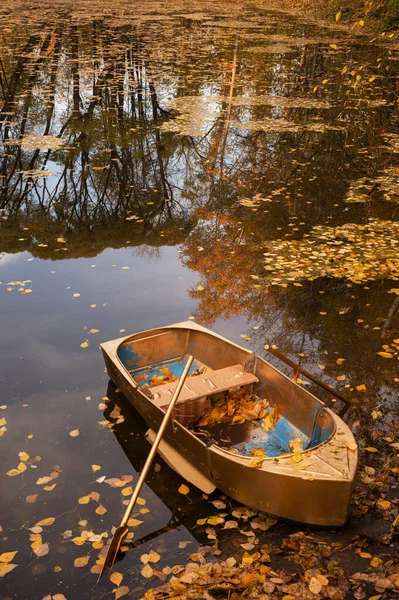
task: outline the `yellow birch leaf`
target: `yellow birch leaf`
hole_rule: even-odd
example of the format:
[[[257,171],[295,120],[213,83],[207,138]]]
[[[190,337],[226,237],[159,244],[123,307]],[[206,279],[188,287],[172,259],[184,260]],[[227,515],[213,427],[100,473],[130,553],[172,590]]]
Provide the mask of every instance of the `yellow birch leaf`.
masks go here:
[[[385,358],[389,359],[393,358],[393,354],[392,354],[388,352],[380,351],[382,352],[377,352],[378,355]]]
[[[77,437],[79,434],[79,429],[76,429],[71,431],[70,430],[69,435],[72,437]]]
[[[101,466],[97,465],[92,465],[92,471],[95,472],[101,469]]]
[[[139,525],[143,523],[143,521],[133,518],[131,519],[129,519],[128,524],[129,527],[134,527]]]
[[[83,545],[86,541],[86,539],[82,537],[76,537],[71,540],[75,545],[79,546]]]
[[[91,498],[90,495],[86,495],[86,496],[81,497],[78,499],[78,503],[81,504],[87,504],[89,503]]]
[[[14,558],[18,551],[13,551],[11,552],[7,552],[0,554],[0,563],[8,563]]]
[[[33,549],[35,553],[38,557],[41,557],[47,555],[49,551],[49,547],[48,543],[44,543]]]
[[[116,588],[113,590],[115,594],[115,600],[117,600],[123,596],[129,593],[129,590],[128,586],[123,586]]]
[[[18,455],[21,461],[27,461],[29,458],[29,454],[27,454],[27,453],[23,451],[18,454],[20,455]]]
[[[141,506],[144,506],[146,504],[146,500],[140,497],[138,497],[136,503]]]
[[[365,384],[361,384],[361,385],[356,386],[356,388],[359,392],[363,392],[367,389]]]
[[[115,584],[115,585],[119,587],[122,581],[123,577],[123,576],[121,573],[117,572],[113,572],[110,577],[111,582]]]
[[[2,577],[6,575],[7,573],[11,572],[14,568],[18,566],[18,565],[10,563],[6,564],[0,564],[0,577]]]
[[[149,554],[149,562],[155,563],[159,562],[159,561],[161,557],[158,553],[152,550],[151,550]]]
[[[142,568],[141,573],[145,578],[150,578],[152,577],[154,572],[153,571],[152,567],[148,564],[147,564]]]
[[[128,487],[123,488],[121,492],[123,496],[128,496],[132,494],[133,493],[133,489],[132,486],[128,486]]]
[[[28,503],[33,503],[35,502],[37,498],[37,494],[33,494],[26,497],[25,500]]]
[[[81,348],[87,348],[89,345],[87,341],[86,341],[81,344],[80,345]]]
[[[48,486],[44,486],[43,490],[44,489],[46,491],[51,491],[56,487],[57,483],[55,483],[53,484]]]
[[[95,512],[100,515],[102,515],[106,513],[107,511],[107,509],[101,504],[96,508]]]
[[[55,518],[51,517],[43,519],[35,524],[37,525],[35,526],[50,526],[55,522]]]
[[[183,484],[179,487],[178,492],[181,494],[186,495],[188,494],[190,490],[188,486],[184,484]]]
[[[5,474],[11,477],[19,475],[22,473],[20,470],[14,468],[10,470]]]
[[[83,567],[87,565],[89,560],[89,556],[87,555],[82,557],[74,559],[74,566],[77,567]]]
[[[365,450],[369,452],[374,453],[379,452],[377,451],[379,450],[374,447],[365,447]]]
[[[335,18],[336,22],[339,22],[342,16],[342,11],[340,10],[337,14],[336,12]]]

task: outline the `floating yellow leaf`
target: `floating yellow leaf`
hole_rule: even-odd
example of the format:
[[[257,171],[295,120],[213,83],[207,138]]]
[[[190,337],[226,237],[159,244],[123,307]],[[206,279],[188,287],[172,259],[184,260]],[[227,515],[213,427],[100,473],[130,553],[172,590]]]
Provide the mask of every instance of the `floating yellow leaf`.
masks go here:
[[[57,484],[55,482],[54,484],[46,486],[45,485],[43,489],[46,491],[51,491],[55,488]]]
[[[132,494],[133,493],[133,489],[132,486],[128,486],[124,488],[123,488],[121,492],[123,496],[128,496]]]
[[[55,522],[55,518],[51,517],[43,519],[35,524],[37,525],[35,526],[50,526]]]
[[[20,455],[18,455],[21,461],[27,461],[29,458],[29,454],[27,454],[27,453],[23,451],[18,454]]]
[[[91,334],[95,334],[99,333],[100,330],[98,329],[93,329],[95,328],[91,329],[90,329],[89,333]]]
[[[75,545],[79,546],[83,545],[86,541],[86,539],[82,537],[76,537],[71,540]]]
[[[381,351],[376,353],[378,354],[378,355],[385,358],[389,359],[393,358],[393,354],[392,354],[388,352]]]
[[[83,567],[87,565],[89,560],[89,556],[87,555],[82,557],[74,559],[74,566],[77,567]]]
[[[71,431],[70,430],[69,435],[72,437],[77,437],[79,434],[79,429],[76,429]]]
[[[18,565],[10,563],[6,563],[4,564],[0,564],[0,577],[2,577],[6,575],[7,573],[11,572],[14,568],[18,566]]]
[[[82,348],[87,348],[89,345],[87,341],[86,341],[80,344],[81,349]]]
[[[13,551],[11,552],[7,552],[0,554],[0,563],[8,563],[14,558],[18,551]]]
[[[65,239],[61,237],[59,237],[58,239],[57,237],[57,242],[60,243],[65,243]]]
[[[188,486],[184,484],[183,484],[179,487],[178,491],[180,494],[187,495],[189,492],[190,491]]]
[[[128,526],[131,527],[137,526],[143,523],[143,521],[134,518],[130,518],[128,522]]]
[[[92,471],[95,472],[101,469],[101,466],[97,465],[92,465]]]
[[[106,513],[107,511],[107,509],[101,504],[96,508],[95,512],[100,515],[102,515]]]
[[[14,468],[10,470],[5,474],[11,477],[19,475],[23,472],[19,470]]]
[[[121,573],[117,572],[113,572],[110,577],[111,582],[118,586],[119,588],[121,581],[122,583],[123,576]]]
[[[78,499],[78,503],[81,504],[87,504],[89,503],[91,498],[90,495],[86,495],[86,496],[81,497]]]
[[[117,600],[123,596],[129,593],[129,590],[128,586],[123,586],[116,588],[113,590],[115,594],[115,600]]]
[[[37,494],[33,494],[26,497],[25,500],[28,503],[34,503],[36,500],[38,495]]]
[[[145,578],[150,578],[152,577],[154,572],[153,571],[152,567],[148,564],[147,564],[142,568],[141,573]]]
[[[41,544],[37,547],[33,548],[33,550],[38,557],[41,557],[47,555],[49,551],[49,547],[48,543],[42,543],[44,544]]]

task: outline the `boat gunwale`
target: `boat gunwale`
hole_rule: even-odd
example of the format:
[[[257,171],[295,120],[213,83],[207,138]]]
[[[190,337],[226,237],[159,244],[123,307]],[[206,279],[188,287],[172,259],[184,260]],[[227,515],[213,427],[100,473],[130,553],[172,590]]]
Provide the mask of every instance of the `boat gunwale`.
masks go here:
[[[144,399],[151,402],[151,404],[161,410],[152,398],[143,393],[131,374],[119,357],[118,352],[119,348],[125,343],[129,341],[138,341],[142,338],[132,339],[143,334],[172,329],[184,329],[201,332],[219,339],[232,345],[250,355],[255,354],[255,357],[263,362],[274,371],[288,380],[290,384],[297,387],[313,399],[315,403],[326,409],[332,421],[333,429],[328,438],[324,441],[303,451],[299,454],[307,456],[332,442],[337,433],[338,425],[340,420],[347,427],[343,420],[322,401],[313,394],[302,387],[262,357],[219,334],[190,321],[183,321],[177,323],[141,331],[133,334],[105,342],[99,345],[108,355],[108,350],[112,350],[113,356],[109,356],[116,366],[125,376],[134,389]],[[198,442],[210,450],[214,449],[219,452],[243,461],[244,464],[252,460],[252,456],[246,456],[221,447],[214,443],[209,445],[205,444],[199,437],[189,429],[177,421],[175,423],[191,436],[195,438]],[[263,462],[269,463],[273,461],[284,459],[285,460],[292,456],[292,453],[285,453],[274,457],[265,456]],[[344,433],[345,439],[348,435]],[[350,436],[354,439],[353,435]]]

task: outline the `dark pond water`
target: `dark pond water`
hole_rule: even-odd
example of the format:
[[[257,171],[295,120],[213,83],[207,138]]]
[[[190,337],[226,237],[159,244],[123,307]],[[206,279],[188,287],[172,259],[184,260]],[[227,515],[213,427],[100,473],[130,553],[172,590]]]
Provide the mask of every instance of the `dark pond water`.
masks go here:
[[[399,309],[399,190],[398,55],[385,37],[374,40],[262,8],[261,3],[193,3],[189,14],[184,3],[145,3],[139,8],[125,4],[6,2],[0,10],[0,79],[2,154],[0,171],[1,457],[1,552],[19,551],[12,563],[19,565],[2,580],[0,599],[28,599],[63,593],[68,600],[109,597],[114,584],[95,585],[96,575],[90,572],[103,542],[121,518],[125,496],[99,479],[133,475],[133,486],[148,451],[144,424],[108,383],[99,348],[101,340],[191,318],[261,353],[266,342],[273,342],[315,374],[362,404],[359,412],[348,415],[361,446],[371,445],[385,451],[379,432],[397,420]],[[119,564],[132,598],[160,581],[142,578],[140,555],[154,548],[161,556],[158,568],[182,564],[207,536],[195,523],[202,514],[214,514],[217,509],[192,488],[188,496],[176,492],[183,481],[159,461],[141,495],[146,503],[138,506],[134,540],[144,539]],[[124,421],[109,428],[107,421],[115,402],[122,407]],[[28,529],[49,516],[56,519],[40,533]],[[22,461],[28,468],[18,475],[6,475]],[[30,546],[39,541],[46,553],[38,558]],[[88,556],[87,566],[74,567],[74,559]],[[77,501],[93,492],[101,495],[83,504]],[[75,545],[81,536],[94,540]]]

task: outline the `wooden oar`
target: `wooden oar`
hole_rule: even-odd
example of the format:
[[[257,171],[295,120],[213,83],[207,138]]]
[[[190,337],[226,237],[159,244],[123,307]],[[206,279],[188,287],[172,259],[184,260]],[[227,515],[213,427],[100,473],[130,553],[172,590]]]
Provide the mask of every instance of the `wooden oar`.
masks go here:
[[[161,424],[142,471],[124,515],[119,526],[116,530],[109,546],[107,554],[100,574],[98,580],[98,582],[108,568],[112,568],[119,550],[128,532],[128,526],[127,524],[154,458],[163,435],[170,419],[174,407],[182,389],[190,368],[194,360],[194,356],[189,356],[187,362]]]
[[[342,410],[340,414],[343,415],[346,411],[349,406],[354,406],[359,407],[359,402],[355,399],[349,399],[333,388],[319,379],[308,371],[303,368],[297,363],[293,361],[287,357],[274,346],[269,346],[271,345],[267,344],[263,347],[298,372],[302,374],[310,380],[315,383],[346,404],[346,407]]]

